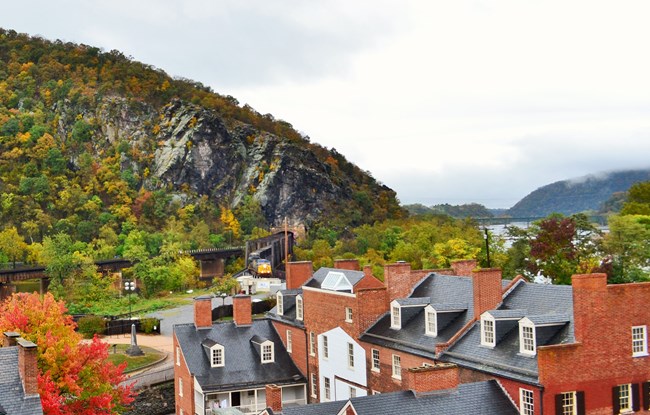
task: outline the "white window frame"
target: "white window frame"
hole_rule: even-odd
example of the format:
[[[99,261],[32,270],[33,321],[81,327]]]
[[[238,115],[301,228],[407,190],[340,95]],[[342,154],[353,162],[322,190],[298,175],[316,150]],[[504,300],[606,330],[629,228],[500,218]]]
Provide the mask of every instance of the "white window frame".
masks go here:
[[[287,352],[292,353],[292,331],[288,329],[287,331],[286,329],[286,346]]]
[[[392,377],[396,379],[401,379],[401,358],[399,355],[393,354],[392,357]]]
[[[271,341],[264,341],[260,346],[260,351],[261,363],[264,364],[269,363],[273,363],[274,361],[274,343]]]
[[[331,400],[331,383],[330,378],[326,377],[324,377],[324,400],[329,401]]]
[[[316,398],[317,396],[317,377],[316,373],[311,373],[311,397]]]
[[[483,314],[481,317],[480,331],[481,339],[481,345],[493,348],[496,344],[495,339],[495,320],[491,315],[487,314]]]
[[[381,394],[381,392],[376,390],[372,390],[372,395],[377,395]]]
[[[297,297],[296,295],[296,319],[299,320],[303,320],[304,316],[304,305],[302,296],[298,295]]]
[[[380,372],[380,351],[377,349],[372,348],[374,349],[371,349],[371,360],[372,358],[371,370],[376,372]]]
[[[534,415],[534,392],[531,390],[521,388],[519,389],[520,411],[520,415]]]
[[[438,328],[437,321],[437,312],[430,305],[425,308],[425,334],[433,337],[437,337],[437,332]]]
[[[619,393],[618,400],[619,398],[619,409],[620,413],[631,412],[633,411],[632,392],[632,384],[624,384],[618,385]]]
[[[519,321],[519,335],[520,353],[526,355],[532,356],[536,355],[536,329],[534,324],[525,318]]]
[[[179,381],[178,385],[179,387],[179,391],[178,393],[181,398],[183,397],[183,379],[179,377]]]
[[[279,315],[283,315],[284,313],[283,295],[282,294],[279,290],[276,295],[276,300],[277,314]]]
[[[391,305],[391,328],[394,329],[401,329],[401,308],[399,304],[395,300]]]
[[[180,352],[180,347],[178,346],[176,346],[176,365],[179,366],[181,365]]]
[[[214,344],[210,349],[210,361],[211,367],[221,367],[225,366],[225,350],[223,346],[218,344]]]
[[[329,357],[329,349],[328,338],[326,335],[322,335],[322,354],[324,359],[328,359]]]
[[[577,395],[575,390],[570,392],[562,392],[562,414],[559,415],[577,415]]]
[[[353,369],[354,369],[354,363],[355,365],[354,358],[354,347],[353,343],[348,342],[347,345],[347,351],[348,357],[347,355],[348,364],[348,368]]]
[[[644,325],[640,326],[634,326],[631,328],[632,338],[632,357],[639,357],[648,356],[647,328],[647,326]]]
[[[350,323],[354,322],[353,321],[353,315],[352,308],[350,307],[345,307],[345,322]]]
[[[311,356],[315,356],[316,354],[316,336],[314,332],[313,331],[309,333],[310,339],[310,354]]]
[[[356,392],[356,388],[352,386],[349,386],[349,392],[350,398],[355,398],[357,394]]]

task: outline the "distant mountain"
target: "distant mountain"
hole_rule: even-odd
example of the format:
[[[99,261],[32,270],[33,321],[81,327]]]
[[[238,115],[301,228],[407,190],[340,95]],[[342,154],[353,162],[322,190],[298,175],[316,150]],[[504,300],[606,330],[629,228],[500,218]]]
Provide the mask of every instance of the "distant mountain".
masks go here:
[[[507,215],[513,217],[543,217],[555,212],[569,215],[586,211],[600,211],[606,202],[611,207],[617,204],[612,202],[620,198],[620,194],[614,197],[614,193],[625,192],[635,183],[650,180],[650,169],[642,169],[638,170],[630,170],[591,175],[557,182],[541,187],[526,196],[507,211]]]
[[[440,204],[428,207],[418,203],[418,204],[405,205],[404,208],[412,215],[439,214],[445,214],[457,218],[465,218],[467,217],[480,218],[493,217],[493,211],[480,204],[474,203],[460,205]]]

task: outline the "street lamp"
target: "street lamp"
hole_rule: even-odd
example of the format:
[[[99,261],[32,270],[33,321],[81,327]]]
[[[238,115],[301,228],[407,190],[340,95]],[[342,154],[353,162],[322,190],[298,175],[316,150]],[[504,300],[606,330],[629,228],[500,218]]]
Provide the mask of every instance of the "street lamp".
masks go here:
[[[124,284],[125,290],[127,291],[129,303],[129,319],[132,319],[131,298],[131,293],[135,291],[136,287],[135,281],[126,281]]]

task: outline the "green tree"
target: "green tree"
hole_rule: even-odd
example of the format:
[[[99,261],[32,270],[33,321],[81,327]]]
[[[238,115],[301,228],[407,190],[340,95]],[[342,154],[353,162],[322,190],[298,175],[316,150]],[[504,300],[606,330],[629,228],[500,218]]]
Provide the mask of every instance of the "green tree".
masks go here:
[[[650,181],[645,182],[635,183],[628,191],[627,201],[625,202],[621,211],[621,215],[650,215]]]
[[[27,253],[27,249],[28,247],[22,236],[19,235],[17,230],[15,227],[11,227],[0,232],[0,252],[4,253],[7,257],[7,258],[13,262],[14,269],[17,261],[22,261]]]
[[[604,237],[603,245],[606,253],[611,257],[611,267],[608,271],[610,282],[618,283],[622,282],[645,281],[649,279],[650,275],[647,270],[650,265],[650,216],[644,215],[611,215],[608,222],[609,231]]]

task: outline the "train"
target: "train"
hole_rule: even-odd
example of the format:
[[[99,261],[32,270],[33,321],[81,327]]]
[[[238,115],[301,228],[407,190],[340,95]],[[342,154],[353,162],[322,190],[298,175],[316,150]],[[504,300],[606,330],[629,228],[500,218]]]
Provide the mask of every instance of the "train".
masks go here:
[[[260,258],[259,254],[255,253],[252,253],[249,258],[248,266],[247,267],[249,272],[255,276],[260,277],[272,277],[272,269],[271,262],[266,259]]]

